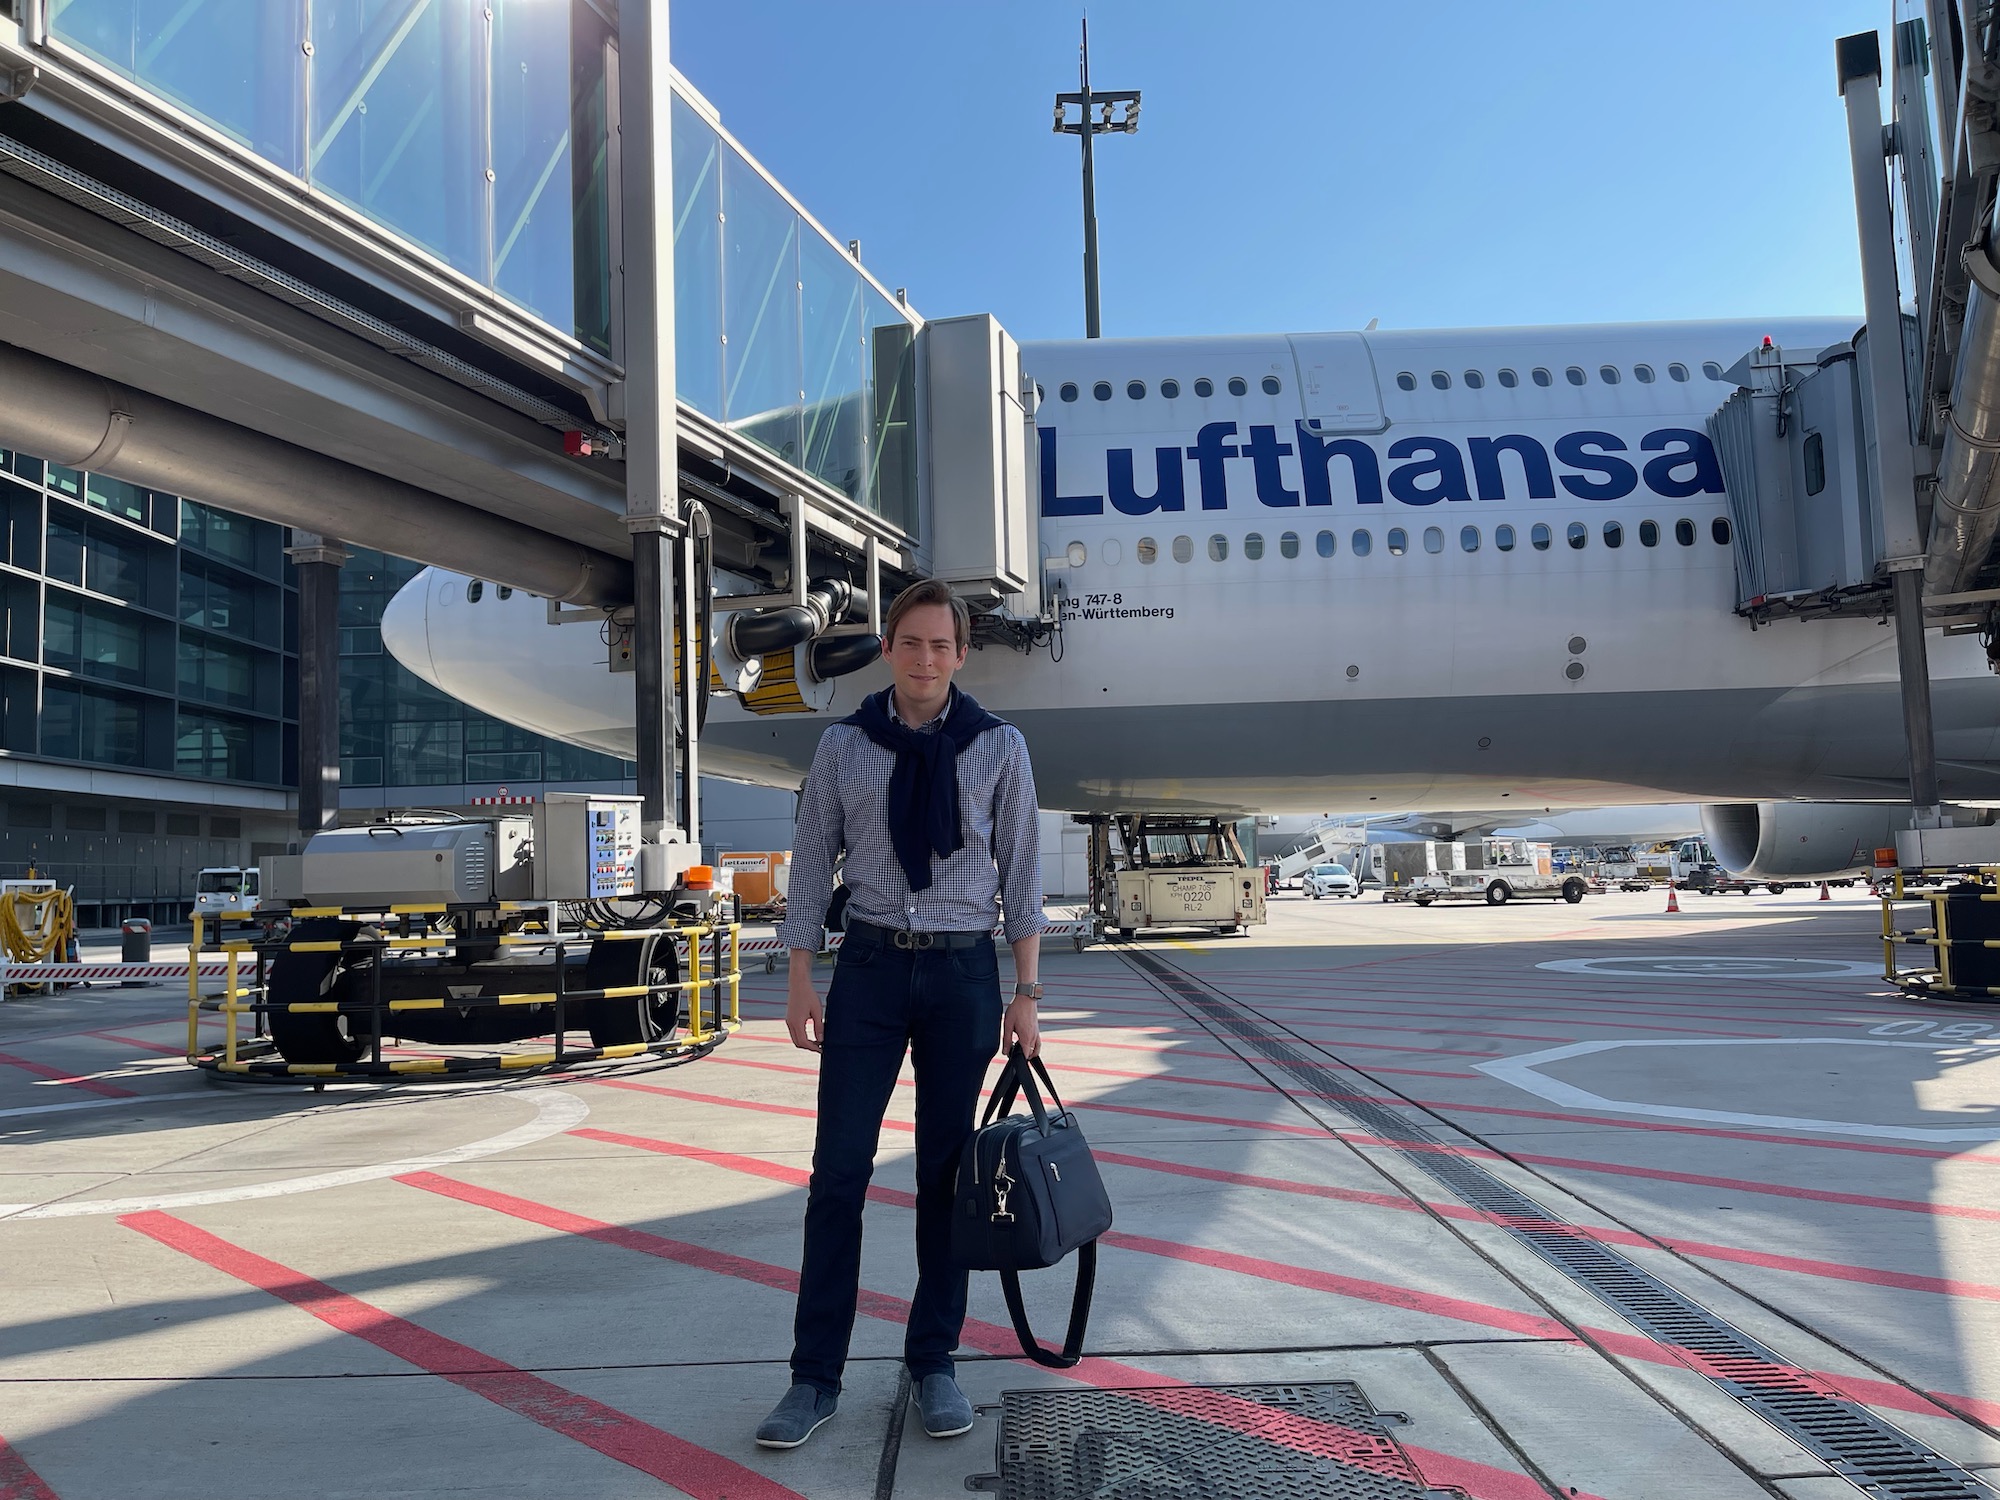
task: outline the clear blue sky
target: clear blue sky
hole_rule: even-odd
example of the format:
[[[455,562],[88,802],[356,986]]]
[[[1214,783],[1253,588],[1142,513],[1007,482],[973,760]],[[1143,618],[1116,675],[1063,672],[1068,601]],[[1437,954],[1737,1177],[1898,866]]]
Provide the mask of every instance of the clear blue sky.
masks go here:
[[[1836,36],[1889,24],[1891,0],[1511,0],[1507,3],[1360,4],[1345,0],[1097,0],[1091,7],[1094,85],[1144,91],[1139,134],[1100,138],[1097,177],[1107,336],[1403,327],[1847,313],[1860,309],[1851,181],[1833,59]],[[1082,334],[1078,142],[1051,132],[1053,93],[1076,88],[1077,6],[1050,0],[672,0],[676,66],[717,106],[729,128],[841,239],[860,237],[867,265],[929,317],[990,310],[1021,339]]]

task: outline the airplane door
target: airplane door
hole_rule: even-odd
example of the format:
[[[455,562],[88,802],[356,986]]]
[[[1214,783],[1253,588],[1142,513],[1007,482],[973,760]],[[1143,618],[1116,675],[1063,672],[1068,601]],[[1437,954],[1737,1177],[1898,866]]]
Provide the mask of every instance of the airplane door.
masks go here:
[[[1323,431],[1378,433],[1388,427],[1372,355],[1365,338],[1357,332],[1290,336],[1289,340],[1296,364],[1304,418]]]

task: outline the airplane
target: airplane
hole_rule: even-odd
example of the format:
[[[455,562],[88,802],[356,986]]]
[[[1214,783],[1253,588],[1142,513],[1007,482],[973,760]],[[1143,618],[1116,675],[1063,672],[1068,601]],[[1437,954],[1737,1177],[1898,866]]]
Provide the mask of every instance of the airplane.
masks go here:
[[[1723,863],[1760,878],[1808,878],[1856,869],[1910,817],[1892,625],[1854,617],[1753,625],[1738,614],[1731,506],[1704,420],[1734,389],[1724,371],[1769,337],[1791,360],[1849,344],[1859,325],[1855,317],[1046,342],[1021,348],[1039,397],[1041,550],[1061,603],[1056,650],[977,649],[957,681],[1028,738],[1044,809],[1279,814],[1340,807],[1363,813],[1472,811],[1530,823],[1544,810],[1694,801]],[[408,584],[384,613],[383,641],[399,661],[444,691],[506,722],[629,759],[635,747],[630,679],[608,672],[600,630],[551,624],[542,599],[468,601],[470,580],[431,568]],[[2000,688],[1976,637],[1931,635],[1930,654],[1939,776],[1948,802],[2000,799]],[[702,734],[703,771],[773,786],[798,786],[822,729],[888,680],[881,662],[826,685],[824,711],[761,715],[718,697]],[[755,592],[770,583],[717,577],[721,592]]]

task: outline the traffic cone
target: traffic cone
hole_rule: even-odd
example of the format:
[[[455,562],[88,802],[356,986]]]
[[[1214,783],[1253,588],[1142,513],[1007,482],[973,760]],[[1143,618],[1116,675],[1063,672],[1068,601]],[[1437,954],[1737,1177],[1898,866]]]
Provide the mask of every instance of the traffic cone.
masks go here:
[[[1668,887],[1668,899],[1665,911],[1669,913],[1678,913],[1680,909],[1678,905],[1676,887],[1671,881]]]
[[[1828,901],[1831,899],[1829,886],[1827,882],[1823,880],[1820,884],[1820,888],[1819,901]]]

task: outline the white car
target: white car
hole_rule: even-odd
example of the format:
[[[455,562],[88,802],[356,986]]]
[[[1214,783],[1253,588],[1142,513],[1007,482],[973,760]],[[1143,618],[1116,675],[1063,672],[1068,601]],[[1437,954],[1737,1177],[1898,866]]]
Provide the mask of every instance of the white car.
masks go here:
[[[1328,896],[1360,899],[1360,884],[1346,866],[1335,863],[1313,866],[1303,878],[1303,889],[1313,900]]]

